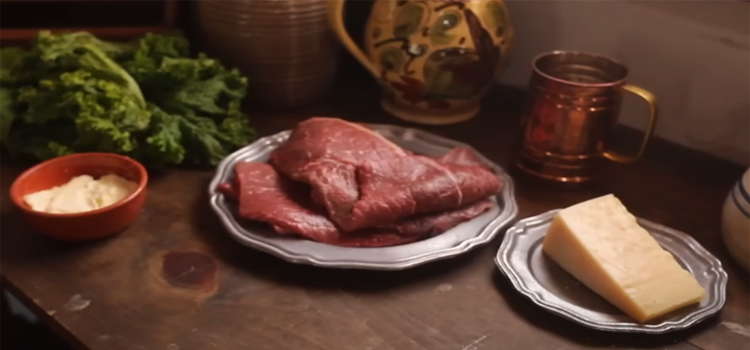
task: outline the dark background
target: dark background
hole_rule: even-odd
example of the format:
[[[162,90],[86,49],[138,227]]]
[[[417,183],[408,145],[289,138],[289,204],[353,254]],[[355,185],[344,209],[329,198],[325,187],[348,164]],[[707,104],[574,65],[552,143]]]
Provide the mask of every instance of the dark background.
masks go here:
[[[25,29],[33,30],[46,29],[124,27],[158,27],[163,25],[167,10],[164,1],[144,0],[102,1],[70,1],[0,0],[0,30]],[[353,39],[361,43],[365,24],[374,0],[350,0],[346,2],[345,24]],[[194,39],[195,20],[192,12],[197,0],[177,1],[178,5],[176,28],[184,31],[189,38]],[[350,54],[342,48],[339,75],[347,79],[371,79],[369,75]],[[5,40],[3,46],[24,44],[22,42],[9,42]],[[264,0],[253,0],[258,6],[262,6]],[[201,47],[194,47],[199,52]]]

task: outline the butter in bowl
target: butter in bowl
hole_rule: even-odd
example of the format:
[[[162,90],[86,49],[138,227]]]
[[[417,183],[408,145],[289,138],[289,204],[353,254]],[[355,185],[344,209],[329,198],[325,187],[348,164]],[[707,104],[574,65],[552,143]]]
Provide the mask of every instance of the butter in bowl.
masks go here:
[[[24,202],[34,210],[54,214],[67,214],[87,212],[107,207],[115,204],[135,192],[139,184],[114,174],[108,174],[96,179],[89,175],[78,175],[63,185],[25,195]]]
[[[127,227],[139,216],[145,200],[148,176],[144,167],[136,161],[128,157],[110,153],[81,153],[55,158],[32,167],[18,177],[11,187],[10,195],[15,205],[21,210],[31,227],[45,235],[56,239],[74,241],[98,239],[120,232]]]

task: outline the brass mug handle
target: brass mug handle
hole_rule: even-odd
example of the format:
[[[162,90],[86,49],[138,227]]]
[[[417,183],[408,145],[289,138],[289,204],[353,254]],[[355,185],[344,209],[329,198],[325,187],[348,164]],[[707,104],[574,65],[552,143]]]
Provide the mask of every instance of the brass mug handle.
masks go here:
[[[608,151],[604,153],[605,157],[613,161],[623,163],[633,163],[640,159],[644,152],[654,130],[658,115],[658,105],[655,96],[647,90],[637,86],[629,84],[626,84],[621,87],[625,91],[636,95],[644,99],[649,105],[650,113],[647,128],[646,127],[644,138],[636,155],[632,156],[628,156],[616,153],[617,152]]]
[[[330,27],[346,49],[375,77],[379,78],[379,70],[365,54],[356,44],[346,30],[343,19],[345,0],[329,0],[328,7],[328,19]]]

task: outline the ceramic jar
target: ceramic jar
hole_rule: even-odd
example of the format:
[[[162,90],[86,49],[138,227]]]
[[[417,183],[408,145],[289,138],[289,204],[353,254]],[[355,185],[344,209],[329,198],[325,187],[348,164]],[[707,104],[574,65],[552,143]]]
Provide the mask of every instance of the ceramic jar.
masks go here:
[[[428,124],[450,124],[470,119],[479,112],[481,98],[506,65],[514,35],[504,3],[500,0],[441,0],[431,1],[409,0],[378,0],[374,3],[371,14],[365,28],[364,51],[360,50],[345,30],[343,19],[344,0],[331,0],[329,18],[334,31],[343,44],[361,64],[365,66],[384,88],[383,108],[394,116],[413,122]]]
[[[750,273],[750,170],[749,168],[731,190],[726,199],[722,210],[721,227],[724,242],[731,256],[741,267]]]
[[[327,0],[200,0],[195,7],[200,41],[205,50],[227,64],[238,68],[248,79],[248,98],[253,104],[279,108],[289,108],[298,107],[312,102],[329,92],[334,79],[338,63],[339,44],[328,24],[327,15]]]

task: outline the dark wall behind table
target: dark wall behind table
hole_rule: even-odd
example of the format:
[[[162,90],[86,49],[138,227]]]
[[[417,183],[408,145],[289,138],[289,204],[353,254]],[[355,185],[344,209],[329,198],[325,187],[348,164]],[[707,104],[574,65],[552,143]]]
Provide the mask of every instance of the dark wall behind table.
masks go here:
[[[122,1],[30,1],[5,0],[0,3],[0,28],[9,29],[64,28],[77,27],[81,28],[151,26],[160,26],[165,13],[165,7],[157,1],[136,0]]]

